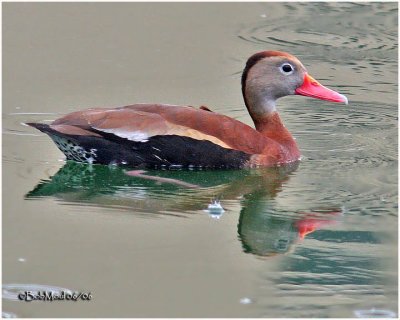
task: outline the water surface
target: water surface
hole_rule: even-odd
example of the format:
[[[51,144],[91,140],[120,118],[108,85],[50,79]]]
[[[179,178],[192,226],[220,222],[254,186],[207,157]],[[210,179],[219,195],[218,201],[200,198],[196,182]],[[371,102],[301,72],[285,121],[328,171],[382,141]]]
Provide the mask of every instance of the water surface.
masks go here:
[[[398,311],[397,300],[397,116],[397,3],[121,3],[117,4],[97,3],[4,3],[3,8],[3,317],[353,317],[378,314],[396,317]],[[204,105],[249,124],[251,120],[243,105],[240,88],[240,73],[247,58],[255,52],[268,49],[287,51],[299,57],[316,79],[346,95],[351,103],[347,106],[300,97],[289,97],[279,101],[278,107],[286,125],[297,139],[303,158],[299,165],[269,169],[218,171],[150,171],[153,176],[176,179],[201,186],[195,189],[129,177],[123,168],[65,163],[62,155],[48,137],[21,124],[30,121],[48,122],[68,112],[95,106],[119,106],[140,102]],[[92,292],[93,300],[74,302],[19,302],[14,297],[25,288]]]

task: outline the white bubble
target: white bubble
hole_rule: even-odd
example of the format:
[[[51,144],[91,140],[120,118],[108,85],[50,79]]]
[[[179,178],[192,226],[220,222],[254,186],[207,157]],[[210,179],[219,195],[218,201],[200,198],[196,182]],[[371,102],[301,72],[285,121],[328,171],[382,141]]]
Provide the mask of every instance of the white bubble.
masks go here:
[[[225,211],[218,200],[214,200],[208,205],[207,210],[203,210],[208,213],[211,218],[216,219],[220,219],[220,218]]]
[[[240,299],[240,303],[245,305],[253,303],[252,302],[252,300],[251,299],[247,297],[244,297]]]

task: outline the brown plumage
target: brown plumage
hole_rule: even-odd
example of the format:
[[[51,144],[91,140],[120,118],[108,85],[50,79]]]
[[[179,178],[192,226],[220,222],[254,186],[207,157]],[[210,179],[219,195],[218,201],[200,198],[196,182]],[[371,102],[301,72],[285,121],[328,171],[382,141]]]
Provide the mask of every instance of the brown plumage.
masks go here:
[[[295,141],[283,124],[275,108],[276,99],[291,94],[301,94],[338,102],[346,102],[345,97],[322,86],[307,74],[306,70],[298,59],[286,53],[274,51],[265,51],[254,55],[248,60],[242,76],[242,90],[246,106],[255,124],[256,129],[227,116],[213,112],[207,107],[194,108],[189,106],[180,106],[157,104],[138,104],[116,108],[95,108],[71,113],[55,121],[49,125],[30,123],[28,124],[48,134],[69,159],[97,163],[120,163],[135,166],[153,167],[166,166],[197,166],[219,168],[262,166],[268,166],[296,161],[301,157]]]

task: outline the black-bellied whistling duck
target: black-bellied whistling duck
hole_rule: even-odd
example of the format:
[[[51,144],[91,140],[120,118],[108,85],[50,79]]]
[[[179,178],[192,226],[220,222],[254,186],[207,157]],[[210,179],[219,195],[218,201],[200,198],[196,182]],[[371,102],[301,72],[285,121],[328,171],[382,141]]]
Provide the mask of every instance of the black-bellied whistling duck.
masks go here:
[[[195,167],[218,168],[236,168],[280,165],[299,160],[300,153],[295,140],[283,124],[276,109],[276,100],[281,97],[297,94],[330,101],[347,103],[346,97],[321,85],[309,75],[301,62],[295,57],[287,53],[275,51],[264,51],[253,55],[248,60],[242,75],[242,90],[246,106],[255,125],[255,129],[241,122],[221,114],[216,113],[203,106],[199,109],[188,106],[177,106],[158,104],[138,104],[116,108],[95,108],[71,113],[54,121],[50,125],[37,123],[27,123],[49,135],[69,160],[103,164],[125,164],[136,167]]]

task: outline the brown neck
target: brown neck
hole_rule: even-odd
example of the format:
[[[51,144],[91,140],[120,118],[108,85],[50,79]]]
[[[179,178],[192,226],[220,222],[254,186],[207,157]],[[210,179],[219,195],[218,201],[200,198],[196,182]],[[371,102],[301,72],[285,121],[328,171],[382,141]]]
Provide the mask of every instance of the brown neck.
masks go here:
[[[295,147],[297,150],[297,145],[294,139],[290,133],[284,125],[277,111],[265,115],[261,117],[253,118],[255,125],[256,129],[265,136],[287,147],[291,148]]]

